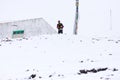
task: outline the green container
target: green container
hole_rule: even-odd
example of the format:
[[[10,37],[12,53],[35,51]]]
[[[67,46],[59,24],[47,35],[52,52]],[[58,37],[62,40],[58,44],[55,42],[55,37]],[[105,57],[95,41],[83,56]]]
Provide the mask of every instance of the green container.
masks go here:
[[[15,30],[17,31],[13,31],[13,35],[20,34],[24,34],[24,30]]]

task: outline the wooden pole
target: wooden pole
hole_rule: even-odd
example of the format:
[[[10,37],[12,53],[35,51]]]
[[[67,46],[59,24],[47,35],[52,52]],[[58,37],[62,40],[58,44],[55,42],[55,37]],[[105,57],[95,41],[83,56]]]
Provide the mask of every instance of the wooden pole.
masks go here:
[[[75,19],[74,30],[73,32],[76,36],[78,33],[78,25],[79,13],[79,0],[76,0],[76,8]]]

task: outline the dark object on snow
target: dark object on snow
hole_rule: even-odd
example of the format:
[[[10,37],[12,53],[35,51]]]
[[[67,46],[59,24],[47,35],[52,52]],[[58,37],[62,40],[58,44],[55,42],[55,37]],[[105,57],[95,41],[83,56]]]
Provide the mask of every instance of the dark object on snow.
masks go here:
[[[78,75],[83,74],[87,74],[89,72],[96,73],[101,71],[105,71],[109,68],[105,67],[107,68],[102,68],[96,69],[94,68],[90,70],[80,70],[78,74],[77,72]],[[116,70],[115,68],[114,70]]]
[[[6,42],[8,42],[13,41],[8,38],[6,38]]]
[[[58,74],[58,77],[64,77],[64,75],[62,74]]]
[[[49,78],[53,76],[51,75],[49,75]]]
[[[92,59],[91,62],[94,62]]]
[[[80,74],[81,73],[87,74],[87,71],[85,70],[80,70]]]
[[[76,73],[79,75],[81,75],[81,73]]]
[[[82,63],[83,63],[83,61],[79,61]]]
[[[65,61],[62,61],[63,64]]]
[[[100,77],[100,79],[103,79],[103,77]]]
[[[108,54],[111,55],[113,54]]]
[[[118,69],[114,68],[113,71],[118,71]]]
[[[118,43],[118,41],[115,42]]]
[[[26,72],[27,72],[31,70],[27,69]]]
[[[40,79],[43,77],[39,76],[39,80]]]
[[[59,73],[58,77],[62,76],[60,75]]]
[[[99,72],[100,71],[105,71],[109,68],[99,68],[97,71]]]
[[[90,70],[90,72],[97,73],[97,70],[93,68],[93,69]]]
[[[37,77],[36,76],[36,74],[32,74],[29,78],[29,79]]]
[[[105,80],[110,80],[110,78],[105,78]]]
[[[60,33],[63,34],[63,30],[64,26],[63,25],[60,21],[59,19],[57,26],[58,32],[59,35]]]
[[[82,40],[79,41],[82,42]]]

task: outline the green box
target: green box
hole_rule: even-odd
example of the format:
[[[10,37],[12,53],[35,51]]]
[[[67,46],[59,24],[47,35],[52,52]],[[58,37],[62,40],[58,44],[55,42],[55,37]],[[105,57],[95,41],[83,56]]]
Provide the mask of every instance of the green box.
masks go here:
[[[24,34],[24,30],[15,30],[17,31],[13,31],[13,35],[20,34]]]

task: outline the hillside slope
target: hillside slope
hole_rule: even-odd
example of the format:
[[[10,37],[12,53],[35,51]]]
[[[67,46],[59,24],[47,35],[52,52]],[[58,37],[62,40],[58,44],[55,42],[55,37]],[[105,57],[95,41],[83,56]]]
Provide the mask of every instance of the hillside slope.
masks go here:
[[[120,37],[109,37],[105,36],[101,37],[89,37],[78,35],[77,36],[71,35],[40,35],[42,36],[31,37],[22,39],[2,40],[1,39],[0,46],[0,80],[74,80],[119,80],[120,78],[120,65],[119,60],[120,60],[119,56],[120,48]]]

